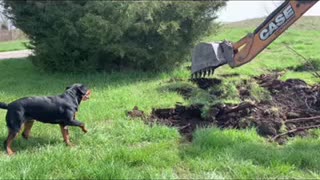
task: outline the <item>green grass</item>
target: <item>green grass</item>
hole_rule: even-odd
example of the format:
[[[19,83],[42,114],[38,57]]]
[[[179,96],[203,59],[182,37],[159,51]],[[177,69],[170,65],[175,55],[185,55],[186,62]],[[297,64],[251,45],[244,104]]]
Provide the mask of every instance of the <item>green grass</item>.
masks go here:
[[[290,141],[287,146],[279,146],[269,143],[264,139],[258,136],[253,129],[247,131],[207,129],[196,132],[194,143],[181,143],[181,138],[176,129],[163,126],[149,127],[140,120],[132,120],[127,117],[126,111],[131,109],[136,105],[148,114],[154,108],[173,107],[176,102],[185,102],[179,94],[162,88],[171,77],[178,77],[185,76],[186,70],[181,69],[171,73],[154,74],[133,72],[106,74],[100,73],[83,75],[63,74],[49,74],[40,72],[32,66],[28,60],[11,60],[7,61],[0,61],[0,77],[7,77],[0,80],[0,100],[6,103],[24,96],[59,94],[63,92],[64,87],[75,82],[87,84],[94,91],[90,100],[82,103],[78,115],[80,120],[86,123],[90,132],[83,134],[79,128],[71,127],[71,140],[77,147],[70,148],[65,146],[58,126],[40,123],[36,123],[32,130],[32,138],[26,142],[20,135],[12,147],[18,152],[14,157],[8,157],[4,151],[0,152],[0,171],[2,179],[17,178],[46,179],[85,179],[92,178],[115,179],[152,178],[156,179],[179,178],[216,178],[220,179],[239,178],[308,178],[319,178],[319,170],[320,151],[320,137]],[[4,121],[0,121],[0,142],[5,139],[7,132],[4,119],[6,111],[1,109],[0,116]]]
[[[35,123],[31,133],[32,137],[27,142],[20,135],[13,144],[13,148],[18,153],[12,157],[8,157],[4,151],[0,151],[0,179],[135,179],[231,179],[260,179],[271,178],[320,179],[320,130],[315,130],[310,137],[301,139],[297,138],[289,141],[287,145],[280,146],[269,142],[265,139],[257,135],[254,129],[244,130],[221,130],[214,128],[203,129],[196,131],[193,143],[184,142],[176,129],[158,125],[150,127],[138,119],[133,120],[127,117],[126,111],[130,110],[136,105],[148,114],[155,108],[164,108],[173,107],[177,101],[186,104],[197,99],[184,100],[182,96],[167,88],[178,88],[186,84],[171,85],[167,81],[172,78],[188,79],[189,75],[189,70],[182,68],[170,73],[163,72],[159,74],[136,72],[77,74],[44,73],[35,68],[28,60],[9,60],[0,62],[0,102],[10,102],[23,96],[53,95],[62,93],[65,87],[73,83],[85,83],[92,89],[92,96],[90,100],[81,104],[78,115],[79,120],[86,123],[89,131],[86,135],[79,128],[70,127],[71,140],[76,146],[72,148],[66,147],[63,142],[59,126],[40,123]],[[253,61],[239,68],[233,69],[226,66],[219,68],[216,75],[235,73],[240,73],[240,77],[228,78],[222,88],[232,97],[234,86],[239,80],[276,70],[286,72],[282,79],[295,78],[301,78],[311,84],[319,83],[319,79],[312,76],[309,71],[301,71],[287,70],[300,66],[304,62],[282,46],[282,42],[287,42],[305,56],[315,59],[320,59],[318,54],[320,35],[318,31],[298,29],[292,29],[276,41]],[[237,41],[251,29],[234,29],[224,30],[222,35],[208,37],[205,41],[214,41],[224,39]],[[7,129],[5,123],[5,110],[0,110],[0,143],[7,137]],[[264,92],[259,89],[255,89],[257,98],[264,96]],[[199,100],[204,101],[205,94],[198,92]],[[239,101],[235,98],[227,101]],[[191,89],[194,85],[187,84]]]
[[[26,40],[18,40],[16,41],[12,41],[0,42],[0,52],[13,51],[17,50],[21,50],[28,49],[25,47],[25,43],[27,43],[30,41]]]
[[[291,142],[287,145],[283,147],[276,146],[275,144],[266,144],[264,139],[258,136],[253,129],[242,132],[234,130],[203,129],[203,130],[197,131],[193,145],[186,147],[186,150],[182,156],[184,161],[186,161],[191,171],[201,174],[204,170],[208,172],[213,172],[226,179],[235,178],[239,179],[274,178],[295,178],[299,179],[304,178],[319,178],[319,164],[316,157],[319,153],[317,149],[320,147],[319,137],[307,140],[297,139]]]

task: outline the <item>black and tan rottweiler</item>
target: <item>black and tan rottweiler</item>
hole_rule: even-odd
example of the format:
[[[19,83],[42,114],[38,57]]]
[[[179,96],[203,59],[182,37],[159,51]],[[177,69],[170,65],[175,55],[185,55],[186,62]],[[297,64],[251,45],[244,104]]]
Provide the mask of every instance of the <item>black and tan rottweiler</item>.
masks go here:
[[[67,145],[71,145],[69,135],[68,126],[77,126],[81,128],[83,132],[87,133],[87,129],[83,123],[76,120],[75,115],[81,102],[90,99],[91,92],[85,85],[79,84],[74,84],[71,86],[66,88],[65,92],[63,94],[55,96],[43,96],[27,97],[19,99],[8,104],[4,103],[0,103],[0,108],[7,109],[6,120],[7,125],[8,129],[8,138],[4,141],[4,145],[6,152],[10,155],[15,154],[11,148],[11,144],[14,139],[18,134],[24,125],[24,129],[22,135],[26,139],[28,139],[34,120],[39,121],[44,123],[59,124],[60,126],[64,141]]]

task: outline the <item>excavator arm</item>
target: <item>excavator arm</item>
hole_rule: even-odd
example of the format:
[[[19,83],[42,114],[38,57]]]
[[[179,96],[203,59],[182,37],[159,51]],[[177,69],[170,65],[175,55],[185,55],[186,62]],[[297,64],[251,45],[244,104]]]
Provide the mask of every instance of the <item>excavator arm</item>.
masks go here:
[[[193,77],[197,78],[212,74],[216,68],[225,64],[228,64],[232,67],[237,67],[249,62],[252,60],[263,50],[276,39],[297,20],[314,5],[319,1],[311,0],[298,0],[294,1],[286,0],[266,18],[264,22],[260,25],[251,33],[250,33],[237,42],[234,43],[227,41],[216,43],[199,43],[194,49],[192,57],[192,64],[191,68]]]

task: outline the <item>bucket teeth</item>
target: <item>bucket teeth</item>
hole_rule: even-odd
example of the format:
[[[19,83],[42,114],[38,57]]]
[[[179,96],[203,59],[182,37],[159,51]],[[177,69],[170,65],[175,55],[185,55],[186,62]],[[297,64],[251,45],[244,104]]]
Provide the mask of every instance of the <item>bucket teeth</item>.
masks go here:
[[[197,76],[198,72],[196,72],[192,74],[192,79],[197,79]]]
[[[204,74],[204,71],[201,71],[200,74],[200,78],[203,78]]]
[[[207,76],[208,76],[212,75],[210,73],[210,69],[211,68],[207,69]]]
[[[201,78],[201,71],[199,71],[192,74],[192,79],[196,79]]]
[[[208,70],[206,70],[208,69],[204,70],[204,76],[202,77],[207,77],[208,75]]]
[[[214,73],[214,69],[212,68],[210,68],[210,75],[213,75]]]
[[[198,71],[192,74],[192,77],[193,79],[202,78],[208,77],[214,74],[214,68],[210,67],[211,68],[206,68],[208,69]]]
[[[207,75],[210,76],[211,76],[211,68],[208,68],[207,71]]]
[[[198,71],[196,74],[196,78],[199,79],[197,78],[201,78],[201,71]]]
[[[211,69],[213,68],[208,68],[204,70],[204,77],[210,77],[208,76],[212,75],[213,70]]]
[[[211,76],[211,70],[210,67],[207,71],[208,76]]]

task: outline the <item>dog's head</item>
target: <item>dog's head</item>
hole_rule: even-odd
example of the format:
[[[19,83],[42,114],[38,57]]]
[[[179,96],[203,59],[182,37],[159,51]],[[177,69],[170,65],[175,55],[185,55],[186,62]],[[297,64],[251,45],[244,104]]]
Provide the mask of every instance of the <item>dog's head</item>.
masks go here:
[[[77,96],[77,99],[78,97],[80,101],[81,100],[85,101],[89,99],[91,94],[91,90],[86,87],[85,85],[81,84],[74,84],[71,86],[66,87],[66,91],[70,91]]]

